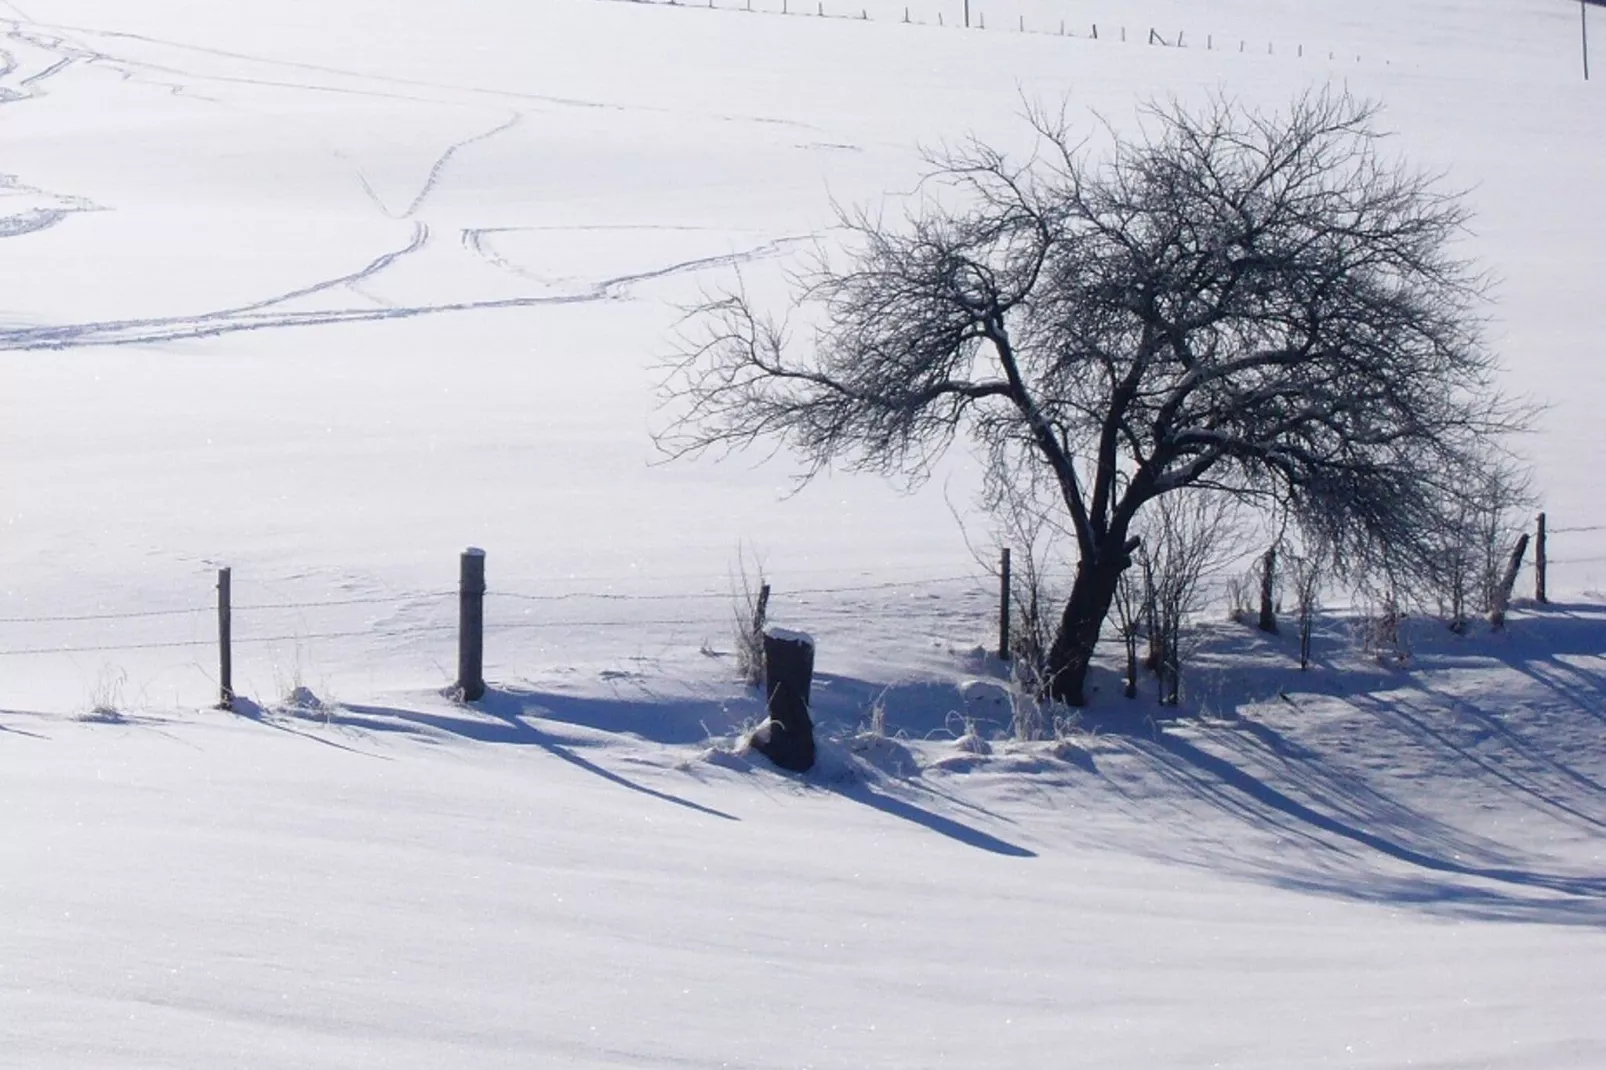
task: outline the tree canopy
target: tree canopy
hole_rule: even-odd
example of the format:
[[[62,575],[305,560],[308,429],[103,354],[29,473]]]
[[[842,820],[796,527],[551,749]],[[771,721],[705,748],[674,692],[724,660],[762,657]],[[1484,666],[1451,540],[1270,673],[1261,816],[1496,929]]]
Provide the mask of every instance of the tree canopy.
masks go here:
[[[1136,546],[1134,522],[1146,504],[1173,491],[1214,492],[1279,510],[1318,539],[1341,569],[1431,576],[1445,535],[1501,465],[1500,438],[1521,416],[1494,386],[1495,360],[1481,339],[1485,277],[1454,250],[1467,218],[1460,198],[1386,154],[1373,107],[1339,93],[1313,93],[1270,115],[1218,98],[1197,112],[1175,104],[1149,107],[1135,137],[1108,131],[1108,150],[1098,155],[1063,122],[1033,113],[1038,151],[1018,162],[977,139],[933,157],[923,190],[896,223],[864,211],[844,215],[844,246],[799,278],[794,295],[814,324],[800,339],[738,291],[714,296],[692,314],[688,344],[667,384],[673,420],[660,442],[676,453],[778,438],[816,470],[832,464],[917,478],[960,435],[984,451],[993,495],[1003,498],[1024,485],[1049,485],[1079,549],[1077,576],[1049,660],[1051,692],[1075,703],[1117,580]]]

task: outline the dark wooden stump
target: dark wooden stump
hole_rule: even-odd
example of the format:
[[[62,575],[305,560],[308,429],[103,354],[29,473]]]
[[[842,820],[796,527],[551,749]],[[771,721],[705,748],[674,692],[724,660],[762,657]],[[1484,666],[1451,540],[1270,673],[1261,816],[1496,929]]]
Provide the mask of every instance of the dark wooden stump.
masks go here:
[[[766,631],[763,637],[765,668],[765,685],[769,722],[754,734],[751,745],[781,768],[797,772],[807,772],[815,762],[816,753],[809,703],[814,656],[814,641],[806,635],[776,629]]]

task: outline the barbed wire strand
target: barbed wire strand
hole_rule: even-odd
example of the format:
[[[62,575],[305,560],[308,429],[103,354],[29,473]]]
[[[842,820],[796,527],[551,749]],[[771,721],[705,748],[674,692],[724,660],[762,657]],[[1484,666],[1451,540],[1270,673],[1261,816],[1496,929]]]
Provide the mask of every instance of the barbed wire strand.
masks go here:
[[[670,626],[726,627],[731,623],[727,620],[703,618],[683,619],[621,620],[546,620],[487,623],[486,631],[562,628],[566,627],[578,629],[589,628]]]
[[[105,644],[32,648],[0,651],[0,657],[37,655],[214,647],[219,643],[216,637],[203,640]],[[387,637],[384,633],[371,629],[345,631],[258,636],[231,637],[231,645],[255,644],[363,637]],[[426,633],[436,633],[457,630],[458,624],[428,625],[407,629],[402,636]]]
[[[237,603],[230,606],[231,613],[280,611],[365,605],[385,605],[402,608],[418,602],[450,598],[459,594],[456,590],[428,592],[404,596],[367,597],[269,603]],[[534,594],[512,591],[487,590],[487,596],[534,602],[593,601],[663,601],[723,600],[738,596],[732,592],[695,592],[675,594],[637,594],[574,592],[555,594]],[[57,615],[0,617],[0,625],[76,623],[170,617],[214,612],[216,605],[172,609]],[[779,596],[854,593],[916,587],[976,580],[971,574],[910,580],[829,587],[779,588],[774,593]]]
[[[408,603],[454,597],[459,593],[454,590],[403,596],[369,597],[297,602],[245,604],[235,604],[230,607],[232,612],[265,611],[362,605],[391,605],[400,608]]]
[[[10,617],[0,618],[0,624],[66,623],[177,616],[214,611],[215,606],[181,609],[156,610],[33,617]]]
[[[535,594],[511,591],[487,590],[487,596],[534,602],[554,602],[584,600],[611,601],[656,601],[727,600],[740,597],[740,592],[701,592],[681,594],[639,594],[569,592],[558,594]],[[772,584],[772,597],[782,598],[793,595],[855,593],[891,589],[916,587],[975,580],[974,575],[962,575],[833,587],[789,588]]]

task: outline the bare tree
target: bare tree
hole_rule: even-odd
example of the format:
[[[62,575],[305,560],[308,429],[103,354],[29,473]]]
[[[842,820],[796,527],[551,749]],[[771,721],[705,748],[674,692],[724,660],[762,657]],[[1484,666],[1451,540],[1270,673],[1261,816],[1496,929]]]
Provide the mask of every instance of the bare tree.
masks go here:
[[[1139,544],[1134,523],[1147,505],[1183,488],[1207,489],[1280,511],[1330,548],[1336,575],[1437,568],[1433,537],[1485,468],[1498,437],[1521,417],[1492,387],[1493,358],[1481,343],[1482,276],[1452,252],[1466,213],[1433,179],[1386,159],[1372,107],[1341,94],[1314,93],[1268,115],[1219,99],[1195,114],[1176,104],[1150,107],[1135,138],[1114,133],[1101,160],[1059,120],[1033,114],[1039,151],[1020,163],[979,141],[931,158],[932,173],[902,221],[848,213],[845,263],[824,254],[796,283],[797,336],[739,291],[710,297],[688,320],[685,345],[664,385],[669,416],[658,442],[672,456],[778,438],[817,472],[832,464],[920,480],[957,437],[970,438],[987,460],[990,488],[1022,484],[1026,472],[1042,474],[1076,544],[1078,565],[1048,653],[1047,691],[1064,702],[1083,704],[1087,669],[1119,581]]]

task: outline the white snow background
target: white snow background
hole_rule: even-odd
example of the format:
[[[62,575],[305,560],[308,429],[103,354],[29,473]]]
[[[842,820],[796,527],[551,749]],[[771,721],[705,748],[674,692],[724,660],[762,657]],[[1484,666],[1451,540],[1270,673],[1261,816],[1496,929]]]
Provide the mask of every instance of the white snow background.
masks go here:
[[[587,0],[388,1],[23,0],[0,11],[0,1067],[1598,1067],[1606,1065],[1606,488],[1601,462],[1606,45],[1581,80],[1578,6],[1559,0],[1364,0],[1312,6],[1257,0],[973,0],[969,32],[954,1],[826,0],[678,5]],[[1155,736],[1074,729],[1052,743],[1008,743],[1008,696],[992,683],[993,580],[972,555],[974,470],[961,453],[910,495],[873,478],[830,474],[795,494],[786,457],[658,463],[654,388],[682,305],[734,276],[773,294],[788,256],[831,237],[833,203],[877,205],[914,185],[923,147],[971,135],[1024,149],[1023,102],[1067,102],[1073,120],[1129,126],[1144,99],[1222,94],[1266,108],[1327,84],[1379,101],[1398,153],[1465,190],[1476,217],[1467,250],[1498,276],[1489,332],[1512,388],[1547,406],[1522,447],[1553,525],[1550,607],[1524,607],[1500,635],[1413,621],[1404,665],[1367,658],[1338,614],[1324,618],[1313,672],[1299,673],[1291,644],[1205,617],[1184,719]],[[775,622],[816,636],[822,763],[806,778],[781,775],[739,746],[762,704],[733,680],[730,590],[740,546],[763,559]],[[488,550],[487,699],[453,704],[457,553]],[[218,566],[233,568],[238,714],[217,713],[213,584]],[[1125,710],[1106,669],[1093,712]]]

